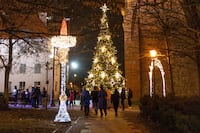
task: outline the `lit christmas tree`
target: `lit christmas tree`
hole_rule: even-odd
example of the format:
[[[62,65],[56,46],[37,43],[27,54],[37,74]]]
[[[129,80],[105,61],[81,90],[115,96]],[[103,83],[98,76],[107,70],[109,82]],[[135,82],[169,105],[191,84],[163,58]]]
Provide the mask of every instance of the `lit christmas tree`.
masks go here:
[[[124,76],[123,78],[122,73],[119,69],[119,65],[117,61],[117,56],[116,58],[117,51],[115,47],[113,46],[113,42],[111,38],[111,34],[109,30],[108,21],[106,13],[109,10],[105,3],[101,8],[102,12],[103,10],[103,15],[101,19],[100,29],[100,33],[98,35],[98,39],[97,44],[95,48],[95,52],[94,54],[92,67],[90,71],[88,73],[88,78],[86,78],[86,88],[92,91],[94,86],[98,86],[98,88],[101,84],[106,88],[110,87],[112,91],[116,88],[120,90],[123,86],[124,88]]]

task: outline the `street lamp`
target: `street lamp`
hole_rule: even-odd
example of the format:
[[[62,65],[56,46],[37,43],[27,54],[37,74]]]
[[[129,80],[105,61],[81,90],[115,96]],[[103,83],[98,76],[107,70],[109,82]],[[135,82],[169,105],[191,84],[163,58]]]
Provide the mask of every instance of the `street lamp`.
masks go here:
[[[52,78],[53,76],[52,81],[52,87],[50,101],[50,105],[51,107],[55,106],[54,101],[54,76],[55,70],[54,72],[55,66],[55,56],[56,50],[55,52],[56,48],[54,47],[53,46],[52,52],[50,56],[50,58],[54,59],[53,60],[53,61],[52,74],[53,72]]]
[[[48,90],[46,90],[48,93],[49,82],[49,78],[48,80],[49,76],[48,78],[49,72],[47,71],[53,69],[53,68],[48,66],[51,64],[47,61],[45,65],[46,67],[46,89]],[[45,107],[47,111],[47,106],[48,94],[46,97],[45,103],[46,101],[46,103]]]
[[[157,51],[155,50],[150,50],[150,55],[152,59],[157,57]]]
[[[72,72],[73,76],[72,77],[71,75],[72,79],[73,84],[76,84],[77,73],[76,75],[75,70],[78,69],[78,63],[76,61],[72,61],[70,64],[70,69],[75,71]]]
[[[152,93],[151,95],[152,91],[155,95],[155,72],[153,70],[155,66],[155,60],[157,57],[157,51],[155,50],[151,50],[149,51],[152,62],[152,65],[150,67],[151,71],[153,71],[153,76],[151,72],[151,80],[150,83],[151,81],[150,86],[150,96],[152,96]],[[153,77],[153,82],[152,79],[152,75]]]
[[[71,62],[71,68],[73,69],[77,69],[78,67],[78,66],[77,62]]]
[[[161,73],[162,78],[162,82],[163,88],[162,87],[163,91],[163,95],[164,97],[166,96],[165,83],[165,79],[164,77],[165,73],[163,68],[163,64],[162,66],[161,62],[157,57],[157,51],[155,50],[150,50],[149,53],[150,51],[151,63],[149,67],[150,71],[149,73],[150,87],[150,95],[152,98],[152,93],[156,94],[155,93],[155,72],[153,71],[155,67],[158,67]],[[153,76],[153,80],[152,82],[152,78]]]

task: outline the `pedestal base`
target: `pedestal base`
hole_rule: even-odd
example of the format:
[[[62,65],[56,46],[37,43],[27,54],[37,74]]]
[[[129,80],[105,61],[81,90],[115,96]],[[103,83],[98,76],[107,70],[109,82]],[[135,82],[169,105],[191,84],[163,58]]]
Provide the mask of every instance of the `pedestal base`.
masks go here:
[[[59,110],[57,115],[56,116],[54,120],[54,122],[70,122],[71,120],[71,119],[68,112],[67,113],[66,102],[64,101],[60,101],[61,103],[59,107]]]

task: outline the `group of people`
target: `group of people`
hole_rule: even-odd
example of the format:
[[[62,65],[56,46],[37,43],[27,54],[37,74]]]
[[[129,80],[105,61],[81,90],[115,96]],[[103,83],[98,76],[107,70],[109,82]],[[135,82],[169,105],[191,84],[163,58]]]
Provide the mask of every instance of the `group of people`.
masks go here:
[[[26,105],[30,104],[33,106],[31,107],[38,108],[41,103],[44,108],[46,102],[47,96],[47,92],[45,88],[41,89],[43,90],[41,91],[39,86],[35,87],[33,87],[32,86],[31,91],[30,93],[29,89],[23,90],[17,89],[17,86],[15,86],[13,91],[13,95],[12,93],[14,100],[14,101],[17,105],[18,101],[18,100],[22,101],[26,104],[28,104]]]
[[[100,89],[96,86],[94,86],[94,88],[90,95],[89,91],[84,87],[82,88],[81,97],[81,109],[82,111],[84,107],[84,112],[87,117],[89,114],[90,99],[91,101],[92,99],[92,104],[96,115],[98,114],[98,110],[100,110],[100,116],[103,117],[104,115],[107,116],[107,109],[110,109],[112,104],[115,112],[115,116],[118,116],[118,110],[121,100],[121,105],[123,112],[125,109],[125,99],[128,98],[128,105],[131,106],[132,106],[132,100],[131,100],[133,95],[131,89],[128,89],[128,94],[126,94],[126,92],[125,88],[122,88],[122,90],[120,94],[118,90],[119,89],[115,89],[113,93],[114,94],[111,94],[111,90],[110,88],[104,89],[103,85],[100,85]]]

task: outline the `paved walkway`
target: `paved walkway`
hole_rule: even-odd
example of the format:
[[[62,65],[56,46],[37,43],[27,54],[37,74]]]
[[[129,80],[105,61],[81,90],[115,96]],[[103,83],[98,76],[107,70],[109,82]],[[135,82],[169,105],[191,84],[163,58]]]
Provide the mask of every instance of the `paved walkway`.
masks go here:
[[[136,120],[135,122],[134,119],[136,119],[136,117],[127,118],[132,120],[134,121],[127,121],[127,119],[125,119],[123,114],[124,112],[120,110],[119,112],[119,116],[117,117],[115,117],[113,108],[112,110],[111,108],[109,111],[108,109],[108,114],[106,117],[100,118],[100,116],[95,116],[93,112],[92,115],[87,118],[83,119],[85,120],[85,126],[81,131],[81,133],[150,133],[150,131],[143,126],[145,125],[138,124]],[[139,111],[138,107],[133,107],[135,108],[127,108],[126,111],[136,114],[135,116],[138,116]]]
[[[124,112],[120,108],[118,112],[119,115],[116,117],[113,109],[108,110],[108,114],[105,118],[105,115],[102,119],[100,116],[100,113],[96,116],[93,109],[91,107],[90,110],[90,115],[89,117],[81,116],[75,121],[72,121],[72,124],[70,128],[65,131],[65,133],[153,133],[155,132],[150,132],[148,128],[146,128],[143,124],[138,122],[137,118],[139,113],[139,109],[138,106],[133,106],[133,108],[126,108]],[[76,105],[75,105],[72,107],[68,106],[68,110],[80,110],[80,102],[78,101],[76,101]],[[24,105],[8,105],[11,107],[18,108],[32,108],[31,105],[27,105],[24,107]],[[48,109],[53,108],[58,108],[58,106],[52,107],[48,106]]]
[[[115,117],[111,116],[114,114],[110,114],[110,112],[108,113],[111,115],[105,118],[90,118],[87,120],[86,121],[85,126],[86,124],[85,129],[82,130],[81,133],[133,133],[132,129],[131,128],[125,120],[124,120],[120,117],[115,118]]]

